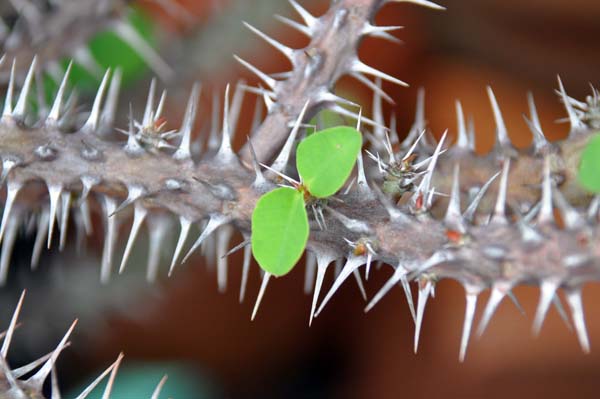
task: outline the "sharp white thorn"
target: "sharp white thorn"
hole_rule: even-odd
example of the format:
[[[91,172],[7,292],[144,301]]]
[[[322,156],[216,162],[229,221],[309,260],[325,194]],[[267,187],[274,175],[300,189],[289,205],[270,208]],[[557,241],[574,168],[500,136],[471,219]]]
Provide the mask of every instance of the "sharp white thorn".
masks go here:
[[[52,387],[52,392],[51,390],[52,399],[61,399],[60,391],[60,387],[58,385],[58,378],[56,375],[56,367],[52,367],[52,373],[51,371],[50,376]]]
[[[117,207],[116,200],[108,196],[104,196],[104,213],[106,218],[105,223],[106,223],[105,234],[101,265],[101,282],[104,284],[108,283],[112,272],[112,265],[114,250],[118,231],[117,220],[118,216],[111,217]]]
[[[152,394],[152,395],[150,399],[159,399],[160,394],[168,378],[168,376],[166,375],[164,375],[159,382]]]
[[[383,125],[385,124],[382,107],[382,97],[379,90],[374,93],[372,105],[373,111],[373,120],[379,125]],[[382,143],[385,138],[385,130],[379,127],[376,127],[373,132],[378,141]],[[377,77],[375,79],[375,85],[381,90],[381,78]]]
[[[428,0],[387,0],[388,2],[393,3],[410,3],[418,5],[436,10],[442,11],[446,10],[446,8],[442,6]]]
[[[386,131],[384,135],[385,139],[384,140],[384,147],[386,151],[388,154],[389,159],[389,163],[392,164],[396,163],[396,159],[391,142],[390,137],[388,132]]]
[[[245,80],[241,79],[237,83],[234,91],[229,114],[229,127],[231,142],[234,142],[243,102],[246,92],[245,88],[247,87]]]
[[[532,331],[534,336],[538,336],[549,308],[556,293],[559,283],[556,281],[550,280],[541,282],[540,293],[540,298],[536,312],[534,320],[533,327]]]
[[[307,251],[305,257],[305,264],[304,287],[304,293],[309,296],[314,285],[315,277],[317,266],[317,260],[316,256],[313,252]]]
[[[110,74],[110,68],[105,73],[96,95],[90,114],[82,129],[87,132],[94,132],[97,130],[99,122],[102,103],[104,95]]]
[[[432,255],[424,262],[420,264],[415,268],[411,269],[409,279],[411,280],[432,268],[446,262],[452,262],[454,259],[454,255],[450,252],[442,250],[436,252]]]
[[[467,126],[467,132],[469,140],[469,147],[472,152],[476,152],[476,136],[474,120],[471,115],[468,119]]]
[[[460,183],[459,179],[460,173],[460,164],[456,163],[454,167],[452,189],[450,199],[445,216],[444,222],[451,228],[463,233],[467,230],[466,229],[461,211],[460,190]]]
[[[110,398],[114,384],[115,379],[121,362],[124,356],[123,353],[120,353],[117,359],[113,364],[113,366],[106,386],[105,387],[102,397],[102,399],[110,399]]]
[[[311,14],[295,0],[288,0],[289,2],[300,16],[303,20],[307,27],[312,31],[313,27],[314,28],[318,21],[318,19],[316,18]]]
[[[13,397],[23,398],[27,398],[28,395],[24,392],[12,371],[8,365],[6,359],[0,357],[0,372],[2,372],[4,378],[8,383],[9,391]]]
[[[251,154],[252,154],[252,163],[256,177],[252,185],[254,188],[261,189],[265,187],[268,183],[260,168],[260,165],[257,159],[256,153],[250,137],[248,137],[248,142]]]
[[[367,280],[368,281],[370,273],[371,263],[372,263],[373,253],[371,250],[370,244],[368,247],[369,248],[367,252],[367,258],[365,270],[365,280]]]
[[[377,293],[375,295],[364,309],[365,312],[369,312],[396,284],[406,278],[407,271],[402,265],[398,265],[395,269],[393,274]],[[411,295],[411,303],[412,301],[412,293]],[[414,312],[414,305],[413,307],[412,307]]]
[[[357,187],[360,193],[368,199],[370,198],[374,198],[374,194],[368,184],[365,171],[362,150],[360,150],[357,159],[357,168],[358,172],[357,183]]]
[[[563,104],[567,112],[571,128],[570,134],[576,133],[580,131],[585,130],[585,125],[576,113],[568,97],[562,82],[559,75],[557,78],[560,92]]]
[[[40,215],[38,223],[34,245],[32,253],[31,264],[31,269],[34,270],[38,267],[41,254],[47,236],[49,220],[49,209],[44,209]]]
[[[590,353],[590,345],[585,321],[585,317],[583,308],[581,292],[580,288],[573,288],[566,291],[566,296],[567,302],[571,310],[573,321],[580,345],[585,354]]]
[[[57,217],[58,205],[59,201],[62,191],[62,185],[53,184],[48,185],[48,189],[50,201],[50,218],[49,222],[48,233],[47,248],[50,249],[52,241],[54,228]]]
[[[352,64],[350,68],[353,72],[361,73],[377,77],[403,87],[408,87],[409,85],[407,83],[376,69],[364,63],[357,59],[355,59]]]
[[[550,172],[550,158],[545,156],[544,161],[543,172],[541,204],[537,219],[539,224],[549,224],[554,222],[553,200],[552,195],[552,180]]]
[[[148,232],[149,236],[148,249],[148,261],[146,269],[146,281],[152,285],[158,277],[158,274],[165,238],[171,231],[172,224],[170,219],[160,217],[158,218],[152,218],[148,220]]]
[[[316,252],[317,268],[317,273],[314,286],[309,319],[309,327],[310,327],[315,316],[316,307],[326,272],[329,265],[335,260],[335,256],[333,254],[326,252]]]
[[[411,222],[411,219],[396,207],[388,197],[381,192],[381,191],[376,184],[373,189],[377,197],[384,206],[392,222],[403,223],[403,224]]]
[[[166,102],[167,95],[167,91],[168,90],[164,89],[158,102],[157,107],[154,113],[154,117],[153,122],[158,122],[162,116]]]
[[[47,123],[53,124],[57,124],[60,118],[61,114],[61,110],[62,104],[64,100],[65,92],[69,77],[72,66],[72,62],[70,62],[67,68],[62,81],[56,94],[55,99],[49,114],[47,118]]]
[[[418,293],[417,309],[416,318],[415,328],[414,343],[414,353],[417,353],[418,349],[421,328],[425,310],[426,304],[431,292],[433,285],[432,281],[426,281],[424,284],[420,285]]]
[[[263,276],[262,282],[260,288],[253,310],[251,318],[251,321],[254,321],[255,318],[258,310],[262,301],[262,299],[266,290],[269,280],[272,275],[269,273],[265,272]]]
[[[275,18],[284,24],[298,31],[308,37],[311,37],[313,32],[310,28],[295,21],[286,17],[279,15],[275,14]]]
[[[600,195],[596,194],[592,199],[586,211],[586,218],[591,222],[596,222],[598,217],[598,213],[600,208]]]
[[[339,96],[328,91],[321,91],[318,95],[318,100],[324,102],[330,102],[337,103],[349,106],[359,108],[357,107],[361,107],[356,103],[343,97]]]
[[[135,184],[127,186],[128,191],[128,195],[126,199],[115,209],[113,213],[108,216],[112,218],[115,214],[119,213],[129,206],[137,201],[146,195],[147,193],[146,189],[140,185]]]
[[[487,91],[488,95],[492,108],[496,125],[497,143],[503,148],[510,148],[511,144],[503,117],[496,98],[494,93],[491,87],[487,85]]]
[[[218,214],[213,214],[210,218],[204,230],[201,234],[183,259],[182,263],[185,263],[190,256],[197,250],[207,237],[211,235],[216,229],[229,221],[229,220],[226,216]]]
[[[256,75],[272,90],[274,90],[276,85],[277,85],[277,81],[254,66],[236,55],[233,57],[241,64],[250,71]]]
[[[402,41],[389,33],[389,32],[401,29],[404,27],[402,26],[377,26],[370,23],[366,23],[362,31],[362,35],[369,35],[372,37],[380,38],[398,44],[402,43]]]
[[[395,104],[394,100],[380,87],[375,83],[365,76],[363,74],[355,72],[351,72],[350,75],[373,91],[376,94],[380,96],[387,102],[390,104]]]
[[[86,399],[90,393],[94,390],[105,377],[114,369],[116,362],[115,362],[105,370],[90,384],[78,395],[76,399]]]
[[[470,292],[467,288],[466,299],[465,316],[463,326],[459,355],[459,360],[461,363],[464,362],[468,345],[469,340],[474,318],[477,304],[478,292]]]
[[[392,138],[392,143],[394,144],[398,144],[400,143],[400,139],[398,135],[397,122],[396,114],[395,113],[391,113],[390,115],[390,119],[389,124],[390,134]]]
[[[221,143],[219,149],[217,153],[216,158],[219,162],[226,163],[230,161],[235,158],[235,154],[232,148],[232,135],[230,127],[230,117],[229,119],[230,104],[229,99],[230,85],[228,84],[225,89],[223,119],[221,137]]]
[[[506,295],[508,290],[504,287],[494,286],[492,290],[477,331],[477,336],[481,337],[486,329],[498,306]]]
[[[416,204],[418,200],[420,195],[424,196],[428,194],[430,190],[431,182],[435,168],[438,159],[444,142],[447,135],[447,131],[445,131],[440,140],[432,156],[427,169],[425,175],[421,181],[416,191],[416,195],[413,195],[411,200],[412,202],[413,208],[416,208]],[[424,201],[423,207],[427,210],[431,208],[431,204],[429,200]]]
[[[24,366],[11,370],[14,377],[16,378],[20,378],[38,368],[50,358],[53,352],[51,352],[31,362]],[[65,347],[70,346],[68,342]]]
[[[132,249],[141,227],[148,213],[147,209],[142,205],[140,203],[136,203],[134,207],[134,215],[131,229],[126,246],[119,269],[119,274],[123,273],[128,260]]]
[[[567,230],[577,230],[581,228],[585,225],[585,221],[578,211],[571,206],[565,198],[561,191],[555,187],[553,187],[553,198],[554,202],[561,213],[563,222]]]
[[[507,224],[508,222],[505,212],[506,206],[506,201],[508,186],[508,179],[510,168],[510,158],[506,157],[503,161],[503,166],[500,183],[493,215],[491,219],[490,223],[501,224]]]
[[[412,143],[415,139],[416,136],[420,134],[420,132],[426,132],[425,109],[425,89],[421,86],[417,91],[416,109],[415,114],[415,119],[407,136],[402,145],[406,147],[406,143]]]
[[[301,183],[284,174],[277,171],[276,171],[267,165],[260,163],[261,166],[274,173],[278,176],[285,180],[293,185],[298,185]]]
[[[113,73],[107,96],[102,113],[100,120],[101,125],[106,128],[110,128],[113,126],[117,113],[119,96],[122,78],[122,71],[120,68],[116,68]]]
[[[250,266],[251,262],[252,250],[250,245],[245,245],[243,255],[243,260],[242,275],[240,287],[239,301],[241,304],[244,300],[246,294],[248,278],[249,274]]]
[[[543,132],[538,114],[533,95],[533,94],[529,91],[527,97],[530,116],[530,119],[524,118],[527,124],[533,135],[533,143],[534,149],[536,153],[540,152],[540,151],[549,144],[545,137]]]
[[[354,120],[358,120],[359,115],[358,114],[348,110],[347,109],[336,104],[329,106],[330,110],[342,116],[348,117]],[[387,129],[385,126],[381,126],[372,120],[361,115],[361,119],[364,124],[374,127],[381,127]]]
[[[269,44],[282,53],[287,58],[292,62],[294,61],[294,50],[284,45],[248,23],[244,21],[243,24],[254,33],[264,40]]]
[[[179,132],[182,138],[179,146],[173,157],[177,159],[191,159],[191,137],[198,106],[198,102],[201,89],[201,85],[198,83],[194,83],[187,105],[184,118]]]
[[[414,141],[414,142],[406,153],[402,159],[404,161],[408,160],[409,158],[414,152],[417,146],[421,140],[424,136],[426,132],[426,130],[423,130],[419,135]]]
[[[6,95],[3,112],[2,119],[5,120],[12,120],[13,98],[14,89],[15,83],[15,73],[16,61],[13,59]]]
[[[492,176],[479,190],[473,199],[464,213],[463,218],[471,223],[474,219],[474,216],[478,206],[486,193],[490,186],[494,181],[502,172],[498,172]]]
[[[211,124],[209,136],[207,146],[208,150],[213,151],[217,151],[219,144],[218,134],[219,128],[220,102],[220,98],[219,91],[215,90],[212,97],[211,118]]]
[[[416,323],[416,313],[411,289],[408,281],[406,275],[402,275],[400,279],[400,282],[406,297],[409,308],[413,322]]]
[[[571,322],[567,313],[564,307],[563,306],[559,296],[557,292],[553,297],[552,301],[559,315],[565,324],[569,331],[572,331],[573,329]]]
[[[71,192],[67,191],[61,193],[61,212],[59,246],[59,250],[61,251],[65,248],[67,235],[67,231],[69,222],[69,217],[71,210],[71,202],[72,196]]]
[[[168,274],[169,278],[171,276],[176,265],[180,255],[182,251],[188,236],[192,225],[192,221],[182,216],[179,218],[180,226],[180,232],[176,246],[173,256]]]
[[[315,317],[319,315],[325,306],[341,286],[346,279],[359,267],[365,263],[365,258],[361,256],[357,256],[351,255],[347,260],[342,269],[340,273],[337,277],[334,283],[321,303],[321,304],[315,314]]]
[[[222,293],[226,291],[227,285],[228,259],[227,255],[229,243],[234,231],[232,227],[228,225],[225,225],[218,230],[216,234],[217,262],[217,268],[218,290]]]
[[[91,214],[89,204],[87,198],[82,196],[82,199],[80,203],[80,211],[82,218],[83,225],[86,233],[86,235],[90,236],[93,232],[93,226],[91,220]]]
[[[251,244],[251,240],[249,239],[243,239],[245,240],[230,249],[221,257],[228,257],[230,256],[241,249],[246,247],[250,245]]]
[[[13,206],[16,198],[19,192],[22,187],[22,183],[12,180],[8,180],[7,185],[7,194],[6,194],[4,210],[2,217],[2,221],[0,227],[0,241],[2,241],[10,220],[11,215]]]
[[[266,108],[267,109],[267,113],[270,113],[272,110],[274,105],[274,101],[271,98],[271,97],[268,92],[264,92],[262,97]]]
[[[156,85],[157,83],[155,78],[153,78],[150,84],[143,116],[142,123],[145,126],[149,126],[153,121],[153,114],[154,106],[156,91]]]
[[[356,268],[352,273],[354,277],[357,284],[357,286],[362,297],[364,301],[368,300],[365,288],[360,275],[359,271]]]
[[[25,289],[21,294],[20,298],[14,311],[8,328],[6,331],[0,352],[0,358],[6,359],[9,348],[12,338],[22,306],[26,292]]]
[[[283,173],[288,163],[299,131],[303,120],[309,105],[309,101],[306,101],[295,123],[293,128],[284,145],[282,149],[271,166],[273,170]]]
[[[263,109],[261,99],[260,97],[257,97],[255,102],[254,111],[251,124],[250,131],[251,135],[252,135],[257,131],[261,124],[263,119]]]
[[[458,99],[455,105],[456,106],[457,128],[457,147],[464,149],[469,149],[469,144],[462,105]]]
[[[77,323],[76,319],[72,324],[67,332],[55,349],[50,357],[42,367],[32,376],[27,380],[27,383],[36,388],[40,390],[43,386],[44,382],[54,366],[59,356],[66,345],[69,337],[71,334]]]
[[[31,87],[36,70],[37,61],[37,57],[34,57],[24,82],[16,105],[12,113],[13,117],[20,119],[25,118],[28,99]]]
[[[523,315],[525,315],[525,311],[518,299],[512,290],[508,290],[506,295],[513,303],[519,312]]]
[[[0,256],[0,286],[3,286],[6,282],[13,250],[16,239],[22,222],[19,214],[13,213],[8,218],[6,225],[5,235],[2,244]]]

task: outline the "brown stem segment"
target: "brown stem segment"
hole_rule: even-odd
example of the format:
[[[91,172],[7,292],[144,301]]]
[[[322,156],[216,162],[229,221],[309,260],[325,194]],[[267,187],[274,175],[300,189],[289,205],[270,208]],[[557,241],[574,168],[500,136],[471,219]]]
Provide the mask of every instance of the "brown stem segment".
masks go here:
[[[275,88],[276,102],[273,108],[261,126],[251,138],[259,162],[268,162],[282,146],[289,133],[289,127],[297,118],[307,100],[309,101],[308,118],[315,114],[328,100],[325,95],[331,92],[336,81],[351,70],[351,64],[356,58],[357,49],[364,34],[365,26],[371,21],[383,0],[342,0],[334,2],[330,9],[311,26],[311,42],[306,48],[296,51],[292,75],[286,80],[277,82]],[[253,159],[248,144],[241,149],[240,156],[243,162],[249,165]]]

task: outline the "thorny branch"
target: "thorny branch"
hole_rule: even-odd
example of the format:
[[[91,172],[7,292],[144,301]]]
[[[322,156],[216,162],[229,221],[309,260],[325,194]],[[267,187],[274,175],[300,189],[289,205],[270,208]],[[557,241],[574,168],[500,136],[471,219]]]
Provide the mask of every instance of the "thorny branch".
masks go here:
[[[402,283],[412,308],[409,281],[419,281],[415,342],[416,349],[425,304],[435,283],[444,277],[458,280],[465,288],[468,302],[460,356],[464,357],[474,315],[476,296],[487,287],[493,290],[479,328],[482,333],[499,303],[518,284],[540,285],[541,297],[533,329],[538,331],[559,287],[565,289],[582,348],[589,351],[580,296],[581,284],[600,278],[598,247],[598,198],[592,200],[577,185],[576,172],[580,152],[595,125],[590,109],[597,106],[597,92],[584,104],[568,97],[560,83],[560,94],[571,123],[571,134],[565,142],[547,143],[533,106],[529,116],[535,144],[529,151],[519,151],[511,146],[498,105],[490,88],[490,98],[496,118],[498,145],[485,157],[475,155],[464,126],[460,127],[457,145],[445,150],[443,138],[433,149],[421,139],[425,121],[421,111],[399,154],[392,150],[377,112],[371,120],[361,119],[374,127],[370,158],[359,156],[356,183],[317,210],[325,229],[312,217],[308,250],[317,258],[317,279],[311,316],[318,314],[347,277],[379,260],[395,268],[392,278],[372,300],[369,308],[397,283]],[[132,115],[125,143],[105,140],[99,133],[113,127],[105,122],[113,119],[119,79],[105,77],[86,123],[67,134],[59,128],[73,125],[73,104],[66,104],[63,85],[49,114],[34,124],[27,124],[26,101],[34,73],[30,71],[14,109],[10,89],[0,128],[0,153],[7,190],[0,233],[3,249],[0,261],[0,279],[6,279],[12,245],[21,225],[32,216],[38,221],[38,242],[50,246],[57,221],[62,244],[72,215],[76,225],[88,231],[91,204],[98,204],[104,216],[106,234],[101,275],[106,282],[111,274],[118,225],[127,211],[133,208],[133,223],[120,270],[124,269],[129,251],[143,223],[170,213],[180,221],[180,233],[170,270],[183,258],[187,259],[213,232],[218,236],[217,256],[220,290],[227,285],[227,246],[234,226],[249,238],[251,213],[258,197],[278,182],[263,174],[257,163],[275,158],[289,160],[292,146],[284,146],[291,125],[302,125],[301,110],[308,100],[310,115],[326,104],[339,112],[352,113],[332,104],[348,102],[330,92],[337,78],[345,74],[365,74],[401,83],[357,60],[356,49],[363,35],[385,36],[388,28],[372,26],[371,21],[382,0],[338,0],[324,16],[316,19],[294,2],[305,23],[288,22],[311,37],[311,44],[304,50],[290,50],[269,38],[265,39],[291,57],[294,68],[286,81],[277,81],[241,60],[269,86],[264,93],[271,112],[238,157],[231,148],[229,90],[225,96],[221,144],[199,156],[192,151],[192,130],[199,88],[194,87],[179,134],[179,147],[170,149],[169,134],[158,129],[162,106],[155,101],[156,85],[152,85],[144,114],[138,123]],[[338,258],[347,260],[331,289],[317,308],[323,277],[328,266]],[[192,223],[205,227],[184,258],[184,250]],[[378,85],[370,82],[378,102],[384,95]],[[257,306],[271,276],[265,274]],[[440,193],[450,194],[449,201],[438,198]],[[34,188],[46,184],[48,193]],[[284,172],[285,164],[278,164],[278,172]],[[24,191],[38,193],[34,199]],[[390,183],[398,191],[389,193]]]

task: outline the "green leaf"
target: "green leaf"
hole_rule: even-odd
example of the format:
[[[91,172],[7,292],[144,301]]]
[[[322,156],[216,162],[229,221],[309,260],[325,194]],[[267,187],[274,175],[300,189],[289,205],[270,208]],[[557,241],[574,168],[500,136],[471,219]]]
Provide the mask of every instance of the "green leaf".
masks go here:
[[[316,133],[308,137],[298,145],[296,162],[298,172],[302,179],[305,186],[312,196],[320,198],[328,197],[336,193],[343,185],[350,175],[362,145],[362,135],[354,128],[341,126],[327,129]]]
[[[251,242],[253,255],[263,270],[275,276],[281,276],[286,274],[292,269],[303,253],[309,236],[309,227],[303,194],[297,190],[287,187],[283,187],[274,190],[262,196],[258,201],[252,215],[252,233]]]
[[[578,180],[586,190],[597,193],[600,193],[600,135],[592,136],[582,153],[579,167]]]

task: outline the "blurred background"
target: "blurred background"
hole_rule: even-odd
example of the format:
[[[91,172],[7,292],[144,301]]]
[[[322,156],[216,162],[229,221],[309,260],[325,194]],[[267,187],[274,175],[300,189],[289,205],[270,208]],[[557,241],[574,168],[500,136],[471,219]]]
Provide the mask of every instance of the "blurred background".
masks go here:
[[[311,296],[304,293],[304,267],[297,267],[288,277],[271,281],[255,322],[249,320],[260,282],[258,267],[252,266],[246,301],[238,303],[242,258],[238,252],[230,258],[228,291],[218,294],[214,266],[199,256],[176,270],[172,279],[165,276],[179,226],[165,245],[157,283],[146,283],[147,234],[142,233],[125,273],[104,286],[99,283],[99,258],[102,248],[102,223],[98,219],[96,235],[78,251],[74,243],[59,255],[57,248],[44,254],[38,271],[28,269],[34,239],[25,237],[16,243],[8,285],[0,290],[0,325],[6,326],[23,287],[28,290],[20,326],[11,351],[11,364],[21,364],[51,350],[76,316],[80,321],[69,348],[61,357],[58,368],[61,385],[68,391],[88,382],[124,351],[124,371],[116,378],[122,397],[136,397],[140,391],[126,391],[133,386],[155,387],[164,369],[169,375],[166,388],[173,398],[341,398],[520,397],[596,397],[600,388],[600,306],[600,288],[592,285],[583,290],[592,354],[583,355],[573,334],[552,308],[538,339],[531,337],[531,323],[539,292],[527,286],[514,290],[525,310],[524,316],[508,301],[502,304],[482,339],[472,338],[465,364],[457,362],[464,307],[464,289],[454,282],[441,281],[426,311],[418,355],[412,352],[414,327],[401,288],[395,289],[366,315],[363,311],[365,304],[354,282],[347,282],[309,329],[308,322]],[[404,42],[400,45],[367,38],[359,49],[362,60],[411,84],[410,89],[384,85],[397,104],[385,108],[386,120],[396,114],[399,132],[407,132],[413,121],[417,88],[426,88],[426,121],[437,136],[447,127],[453,135],[456,130],[454,103],[458,98],[476,126],[478,151],[485,152],[493,145],[494,123],[484,87],[493,86],[515,145],[525,148],[531,139],[521,114],[527,113],[526,92],[533,91],[546,135],[555,138],[564,137],[568,127],[555,121],[566,116],[554,91],[560,74],[570,96],[583,100],[600,73],[600,2],[589,0],[503,0],[447,0],[445,13],[403,3],[386,5],[377,16],[377,24],[406,26],[393,34]],[[203,82],[202,102],[196,130],[198,136],[208,135],[213,90],[222,93],[226,83],[246,79],[251,85],[257,81],[232,59],[234,52],[270,74],[290,69],[285,59],[241,25],[243,19],[291,47],[299,48],[307,44],[306,38],[272,18],[275,13],[298,19],[289,3],[278,0],[179,0],[188,15],[176,16],[151,2],[141,1],[135,6],[146,22],[158,52],[174,70],[176,79],[158,84],[170,91],[165,114],[170,127],[177,128],[193,81]],[[143,105],[152,71],[140,65],[133,69],[122,98]],[[367,114],[371,106],[371,93],[352,79],[343,79],[336,89],[364,105]],[[241,146],[253,116],[255,97],[245,96],[237,137]],[[391,268],[384,267],[372,274],[365,287],[370,298],[391,275]],[[327,10],[328,0],[301,1],[316,16]],[[118,254],[122,252],[130,225],[123,223]],[[332,272],[326,277],[325,291],[334,278]],[[488,294],[480,296],[479,315]],[[243,241],[241,236],[234,236],[231,246]]]

